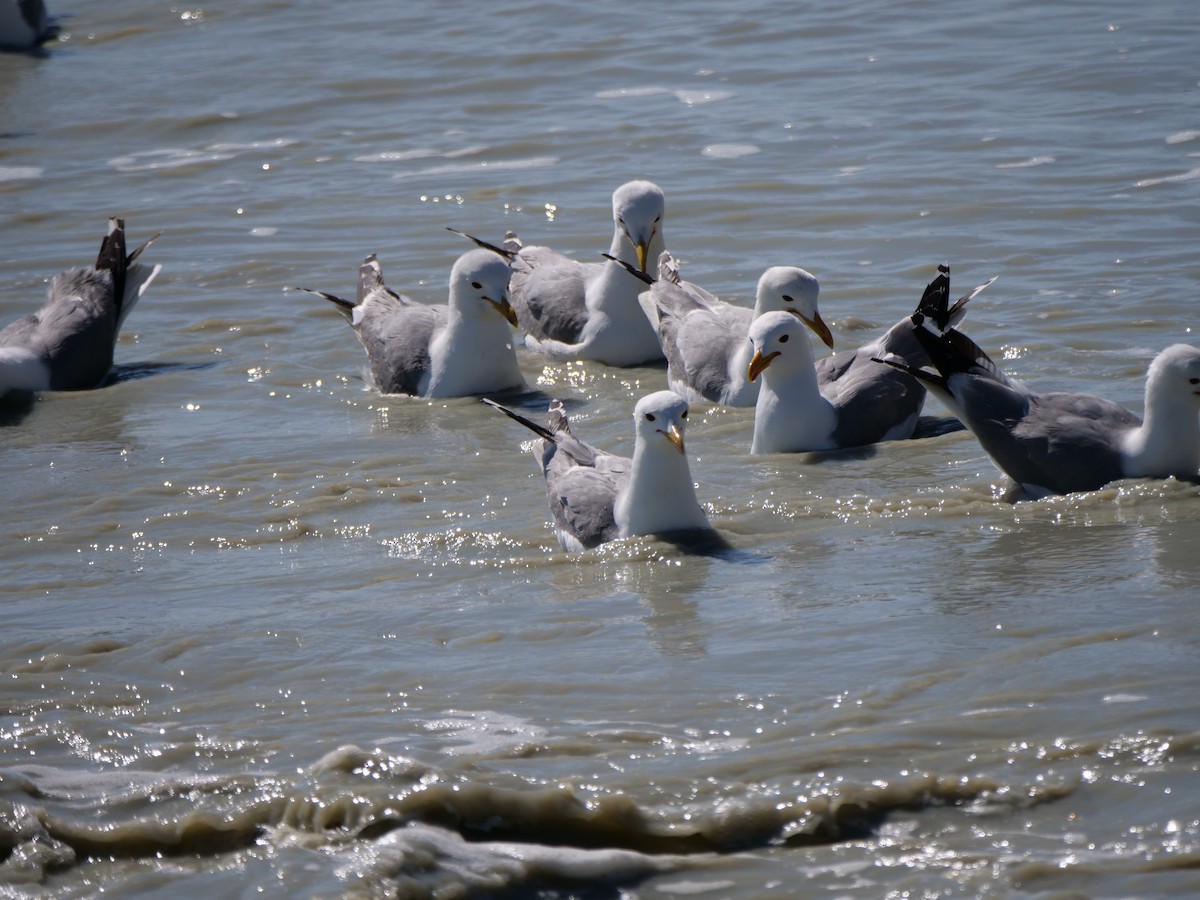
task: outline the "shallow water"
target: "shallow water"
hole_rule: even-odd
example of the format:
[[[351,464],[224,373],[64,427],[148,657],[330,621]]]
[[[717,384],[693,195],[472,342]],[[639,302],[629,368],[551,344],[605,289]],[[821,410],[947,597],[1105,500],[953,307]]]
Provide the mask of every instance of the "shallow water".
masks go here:
[[[692,281],[746,304],[764,266],[802,264],[822,280],[821,308],[841,347],[866,341],[911,309],[938,262],[950,261],[956,290],[1001,276],[971,307],[969,333],[1033,386],[1095,391],[1139,409],[1145,365],[1163,345],[1194,341],[1200,138],[1192,4],[859,3],[639,6],[421,4],[248,2],[229,9],[131,3],[58,8],[64,36],[40,55],[0,55],[0,320],[33,310],[50,275],[93,257],[108,215],[124,215],[131,242],[165,231],[148,255],[165,270],[125,325],[115,384],[94,393],[45,395],[1,414],[0,891],[5,896],[800,896],[1191,896],[1200,890],[1200,736],[1197,685],[1200,490],[1177,482],[1124,482],[1090,494],[1019,504],[970,435],[959,431],[837,458],[748,455],[752,411],[694,408],[687,442],[701,500],[732,548],[708,556],[639,538],[571,557],[557,548],[526,435],[473,399],[431,402],[378,395],[363,384],[363,352],[338,315],[295,285],[349,293],[363,255],[378,253],[391,286],[435,303],[464,244],[446,226],[497,239],[507,228],[589,259],[607,245],[611,189],[631,177],[653,178],[668,194],[667,241]],[[628,453],[633,400],[665,384],[662,369],[553,364],[519,351],[532,392],[515,402],[536,417],[550,396],[565,397],[579,435]]]

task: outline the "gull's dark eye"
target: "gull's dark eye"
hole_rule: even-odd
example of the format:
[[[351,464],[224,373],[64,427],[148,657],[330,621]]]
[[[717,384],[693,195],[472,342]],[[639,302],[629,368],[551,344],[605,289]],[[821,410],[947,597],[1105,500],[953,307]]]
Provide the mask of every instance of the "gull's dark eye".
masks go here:
[[[654,224],[658,224],[661,220],[661,214],[660,216],[656,216],[654,220]]]
[[[471,284],[472,288],[478,290],[482,289],[482,284],[476,281],[472,281]]]
[[[782,295],[783,302],[790,303],[794,302],[794,298],[788,295]]]
[[[1200,378],[1190,378],[1189,380],[1189,384],[1194,385],[1200,384]]]
[[[784,334],[780,336],[779,341],[781,343],[786,343],[789,339],[789,334]]]
[[[656,417],[651,413],[647,413],[645,416],[646,420],[651,422],[655,421]]]
[[[688,412],[684,411],[681,415],[681,419],[686,420],[688,416]]]

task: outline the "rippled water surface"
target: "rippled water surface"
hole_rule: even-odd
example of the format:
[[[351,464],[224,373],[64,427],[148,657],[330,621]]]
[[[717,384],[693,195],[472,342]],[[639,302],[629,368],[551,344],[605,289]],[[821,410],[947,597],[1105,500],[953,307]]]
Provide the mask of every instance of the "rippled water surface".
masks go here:
[[[131,242],[164,231],[147,255],[165,269],[125,326],[114,385],[86,394],[50,394],[0,411],[0,896],[344,897],[1193,896],[1200,891],[1199,489],[1175,482],[1123,482],[1094,493],[1019,504],[969,434],[959,431],[834,458],[748,455],[753,411],[693,407],[688,444],[700,499],[732,548],[710,556],[639,538],[573,557],[557,548],[526,434],[473,399],[432,402],[380,395],[365,385],[363,351],[334,310],[296,285],[350,294],[361,258],[377,252],[390,285],[428,303],[444,300],[449,265],[467,246],[447,226],[498,239],[507,229],[589,259],[608,245],[611,190],[634,176],[656,180],[668,195],[667,240],[691,280],[745,304],[766,265],[804,265],[822,281],[821,307],[841,347],[867,341],[912,308],[938,262],[949,261],[958,290],[1000,276],[972,305],[968,331],[1016,376],[1035,386],[1094,391],[1140,409],[1145,365],[1164,345],[1195,341],[1200,124],[1194,4],[892,2],[551,4],[249,2],[188,7],[133,1],[56,5],[64,34],[40,55],[0,54],[0,316],[5,323],[37,306],[50,275],[93,258],[108,215],[124,215]],[[580,436],[627,454],[634,399],[666,384],[663,369],[548,363],[520,349],[531,392],[513,401],[538,418],[549,397],[565,398]]]

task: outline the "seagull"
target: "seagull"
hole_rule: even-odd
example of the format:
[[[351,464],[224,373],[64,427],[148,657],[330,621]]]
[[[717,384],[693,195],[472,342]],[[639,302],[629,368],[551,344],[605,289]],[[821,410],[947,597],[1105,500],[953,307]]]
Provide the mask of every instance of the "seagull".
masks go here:
[[[751,322],[767,311],[786,311],[795,315],[832,349],[834,340],[818,309],[819,284],[815,277],[802,268],[786,266],[769,267],[758,280],[755,306],[751,309],[723,301],[697,285],[681,281],[677,267],[668,250],[659,257],[659,278],[643,277],[649,288],[640,294],[639,303],[658,337],[668,363],[668,386],[691,402],[707,402],[736,407],[754,406],[759,392],[759,383],[748,380],[747,369],[753,351],[747,336]]]
[[[926,392],[919,380],[895,370],[881,375],[874,357],[893,357],[917,367],[929,364],[927,353],[915,334],[916,327],[941,333],[956,326],[965,318],[967,303],[997,280],[995,276],[950,304],[949,265],[938,265],[938,275],[926,287],[913,313],[901,319],[878,338],[855,349],[841,351],[816,361],[816,373],[822,394],[844,411],[843,430],[851,420],[860,423],[854,432],[845,432],[845,438],[864,444],[911,437],[923,408]],[[877,430],[868,423],[874,421],[880,431],[888,431],[888,437],[871,437]]]
[[[762,376],[763,382],[756,405],[752,453],[805,452],[841,449],[912,437],[927,394],[920,380],[907,372],[881,368],[872,357],[890,356],[918,367],[929,362],[926,350],[914,335],[915,330],[951,328],[965,317],[967,303],[996,279],[994,278],[949,304],[949,266],[941,265],[935,278],[926,288],[914,312],[900,320],[879,338],[861,347],[815,361],[809,341],[796,318],[785,313],[771,312],[756,319],[748,332],[753,354],[746,376],[752,383]]]
[[[58,28],[50,19],[43,0],[0,0],[0,48],[22,50],[26,50],[34,48],[58,35]]]
[[[973,433],[996,466],[1014,480],[1030,499],[1096,489],[1121,478],[1175,478],[1194,480],[1200,472],[1200,349],[1184,344],[1171,345],[1158,354],[1147,369],[1143,419],[1117,403],[1088,394],[1064,392],[1037,393],[1005,375],[980,347],[958,329],[937,336],[923,329],[916,333],[929,353],[931,368],[918,368],[883,356],[879,361],[920,378]]]
[[[506,255],[513,267],[511,296],[528,348],[557,360],[593,360],[615,366],[630,366],[663,360],[662,348],[637,304],[643,285],[612,258],[605,262],[582,263],[544,246],[525,246],[511,233],[500,248],[464,234],[479,246]],[[656,260],[664,248],[663,225],[666,199],[660,187],[648,181],[630,181],[612,193],[614,230],[608,254],[644,273],[648,260]]]
[[[391,290],[384,283],[381,266],[373,253],[360,266],[357,298],[354,303],[324,292],[300,288],[329,300],[353,327],[368,356],[374,384],[383,393],[408,394],[427,398],[463,396],[522,388],[526,385],[517,363],[511,329],[518,321],[507,296],[511,268],[493,253],[475,249],[459,257],[450,273],[448,305],[424,305]]]
[[[561,401],[552,402],[546,428],[485,397],[484,401],[543,438],[539,459],[558,541],[566,551],[582,551],[616,539],[637,535],[710,534],[714,531],[697,500],[684,445],[684,432],[689,408],[686,400],[671,391],[659,391],[643,397],[634,408],[635,447],[632,459],[599,450],[573,436]]]
[[[46,301],[38,312],[25,316],[0,330],[0,397],[9,391],[82,390],[102,385],[112,369],[115,343],[126,317],[161,270],[161,265],[149,266],[133,263],[159,235],[155,235],[127,255],[123,220],[111,217],[94,266],[69,269],[51,279]]]

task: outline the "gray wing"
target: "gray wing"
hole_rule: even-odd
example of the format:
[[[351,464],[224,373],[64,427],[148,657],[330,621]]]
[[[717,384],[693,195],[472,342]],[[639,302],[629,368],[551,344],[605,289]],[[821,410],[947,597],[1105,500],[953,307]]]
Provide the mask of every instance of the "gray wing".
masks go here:
[[[968,426],[997,466],[1022,486],[1035,486],[1057,493],[1093,490],[1124,476],[1119,446],[1122,435],[1141,424],[1141,420],[1127,409],[1111,401],[1089,395],[1058,392],[1037,395],[1016,385],[977,375],[952,376],[950,386]]]
[[[832,436],[839,446],[850,447],[872,444],[884,439],[910,436],[923,407],[926,391],[923,385],[911,374],[875,362],[872,358],[896,354],[915,367],[920,366],[908,358],[915,353],[928,362],[928,355],[913,335],[911,322],[907,317],[877,340],[862,347],[833,354],[817,361],[816,367],[820,391],[838,410],[838,424]]]
[[[52,279],[45,304],[39,311],[15,321],[0,332],[0,346],[17,346],[25,348],[43,360],[50,368],[50,390],[74,390],[91,388],[101,383],[111,369],[117,329],[118,313],[114,299],[112,274],[106,270],[87,269],[70,269]]]
[[[736,337],[715,315],[697,311],[683,319],[674,330],[669,329],[667,320],[663,324],[663,345],[671,375],[691,386],[699,395],[712,402],[720,402],[730,385],[729,362],[739,343],[748,340],[747,336]]]
[[[558,466],[552,462],[546,470],[546,486],[548,503],[556,526],[560,531],[575,538],[586,550],[619,537],[614,515],[614,505],[622,480],[615,472],[572,463]]]
[[[542,462],[546,483],[547,499],[557,529],[578,541],[585,550],[619,537],[614,511],[617,494],[630,477],[631,461],[627,458],[601,452],[565,432],[558,432],[555,442],[545,441]]]
[[[748,339],[746,333],[752,313],[719,301],[709,293],[688,284],[687,288],[660,279],[642,295],[643,305],[653,304],[657,315],[657,329],[671,378],[675,381],[689,385],[699,395],[712,402],[720,402],[729,386],[729,361],[739,343]],[[723,307],[744,312],[746,327],[741,333],[731,330],[730,321],[737,322],[739,317],[734,316],[728,321],[721,315]]]
[[[429,345],[434,333],[445,324],[447,312],[444,306],[404,305],[398,302],[364,305],[361,320],[355,330],[368,355],[375,384],[381,392],[420,395],[430,369]]]
[[[1011,430],[1012,443],[1004,449],[1002,457],[992,456],[1020,484],[1034,484],[1059,493],[1094,490],[1124,476],[1120,445],[1123,434],[1141,425],[1141,419],[1118,403],[1089,395],[1054,392],[1031,396],[1027,413]]]
[[[580,263],[545,247],[522,248],[514,262],[510,288],[510,298],[523,331],[539,339],[550,339],[569,344],[577,344],[588,318],[585,297],[587,284],[600,269],[600,265]]]

